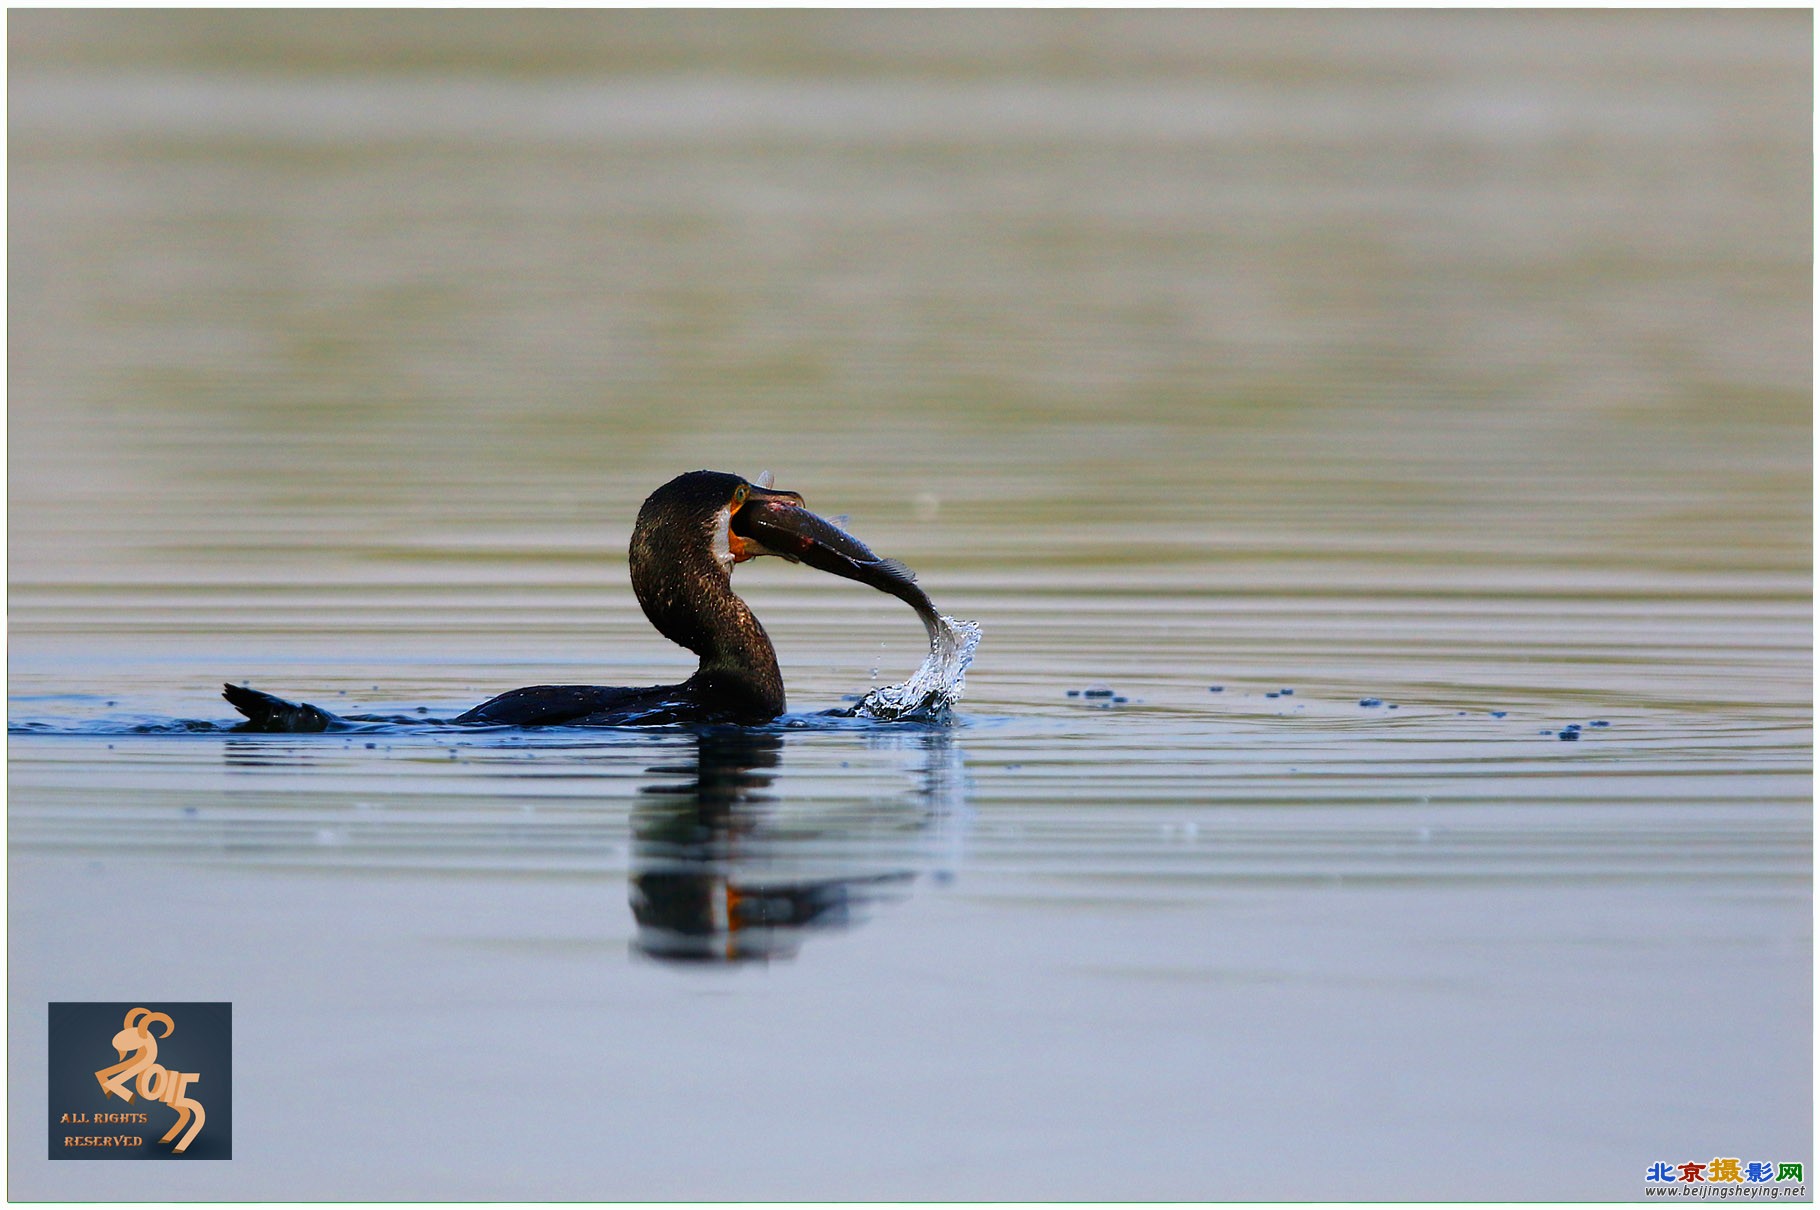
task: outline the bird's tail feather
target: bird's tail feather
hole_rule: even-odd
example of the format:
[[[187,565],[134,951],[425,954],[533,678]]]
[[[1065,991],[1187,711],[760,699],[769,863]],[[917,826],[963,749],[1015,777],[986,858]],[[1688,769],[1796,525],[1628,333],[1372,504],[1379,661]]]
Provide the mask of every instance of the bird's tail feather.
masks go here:
[[[307,703],[293,703],[269,694],[242,686],[225,684],[222,696],[248,719],[243,730],[259,732],[320,732],[335,729],[346,724],[336,716]]]

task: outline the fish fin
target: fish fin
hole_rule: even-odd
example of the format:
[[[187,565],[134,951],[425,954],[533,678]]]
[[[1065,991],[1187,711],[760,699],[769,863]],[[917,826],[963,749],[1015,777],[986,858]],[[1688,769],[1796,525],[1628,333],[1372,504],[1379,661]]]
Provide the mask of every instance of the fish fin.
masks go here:
[[[850,532],[849,526],[850,516],[845,513],[823,518],[835,527],[843,532]]]
[[[897,559],[886,559],[879,562],[876,566],[879,571],[902,579],[909,582],[915,582],[917,574]]]

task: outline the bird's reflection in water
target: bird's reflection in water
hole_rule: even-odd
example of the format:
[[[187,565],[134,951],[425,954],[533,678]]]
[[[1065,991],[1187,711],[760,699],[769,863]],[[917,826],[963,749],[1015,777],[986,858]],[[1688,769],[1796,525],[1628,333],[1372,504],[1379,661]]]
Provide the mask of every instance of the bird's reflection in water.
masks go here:
[[[274,768],[310,768],[322,764],[321,755],[308,744],[288,743],[274,743],[266,736],[251,741],[228,737],[223,742],[223,760],[228,769],[241,771]]]
[[[697,734],[694,765],[652,768],[650,772],[693,777],[691,782],[645,787],[634,810],[630,900],[638,931],[633,947],[644,955],[671,962],[723,964],[793,957],[809,930],[848,927],[859,921],[867,904],[903,896],[920,871],[945,877],[939,848],[931,845],[954,817],[960,779],[950,766],[958,754],[945,730],[900,736],[927,750],[931,767],[922,792],[884,810],[870,802],[858,817],[834,807],[813,810],[814,825],[791,827],[780,822],[781,803],[769,792],[782,760],[784,737],[732,728],[710,728]]]

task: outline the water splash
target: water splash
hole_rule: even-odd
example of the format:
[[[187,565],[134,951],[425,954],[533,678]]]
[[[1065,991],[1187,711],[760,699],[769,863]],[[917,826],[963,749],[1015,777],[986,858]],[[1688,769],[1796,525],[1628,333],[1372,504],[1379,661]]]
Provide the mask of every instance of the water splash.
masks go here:
[[[851,710],[854,716],[884,721],[934,719],[958,702],[964,691],[966,674],[983,633],[975,622],[959,620],[944,615],[930,614],[923,619],[930,638],[930,653],[905,683],[874,688]]]

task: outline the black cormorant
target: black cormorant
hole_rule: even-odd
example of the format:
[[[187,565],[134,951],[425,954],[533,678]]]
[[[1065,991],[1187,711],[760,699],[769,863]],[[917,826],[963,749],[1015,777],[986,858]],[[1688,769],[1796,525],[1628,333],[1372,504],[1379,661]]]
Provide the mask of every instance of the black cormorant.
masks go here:
[[[630,542],[630,574],[636,597],[656,630],[701,658],[697,672],[681,684],[644,687],[538,685],[506,692],[449,721],[457,725],[554,726],[629,726],[685,722],[761,724],[780,716],[787,704],[775,651],[758,619],[729,585],[734,564],[771,553],[868,583],[911,601],[924,598],[900,563],[879,559],[839,528],[805,510],[801,495],[754,484],[736,475],[704,470],[683,474],[653,492],[641,507]],[[425,722],[421,719],[339,715],[230,683],[222,695],[246,717],[242,730],[269,732],[315,732],[379,722]]]

